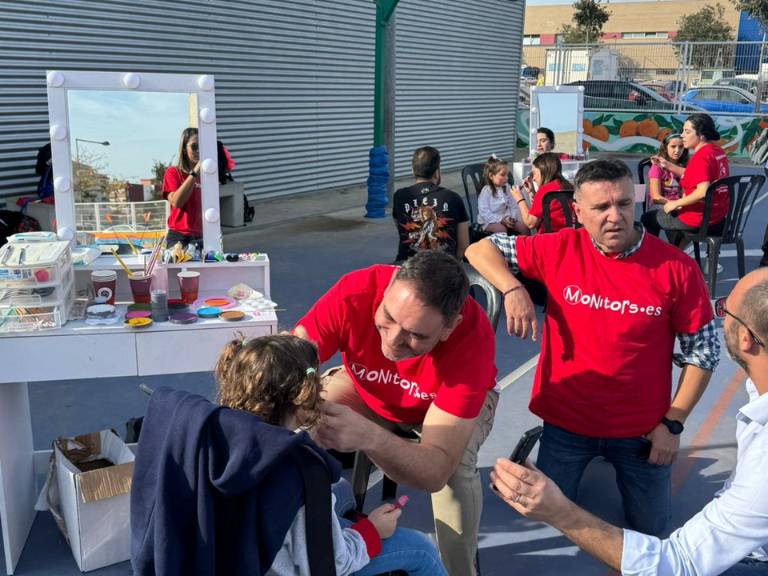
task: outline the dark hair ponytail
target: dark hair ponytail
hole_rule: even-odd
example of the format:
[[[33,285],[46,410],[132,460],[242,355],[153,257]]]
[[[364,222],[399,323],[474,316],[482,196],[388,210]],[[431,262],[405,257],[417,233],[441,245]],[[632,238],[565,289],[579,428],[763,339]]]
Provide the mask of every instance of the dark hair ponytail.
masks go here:
[[[720,135],[716,128],[714,121],[708,114],[702,113],[694,113],[686,119],[690,123],[697,135],[709,142],[720,140]]]

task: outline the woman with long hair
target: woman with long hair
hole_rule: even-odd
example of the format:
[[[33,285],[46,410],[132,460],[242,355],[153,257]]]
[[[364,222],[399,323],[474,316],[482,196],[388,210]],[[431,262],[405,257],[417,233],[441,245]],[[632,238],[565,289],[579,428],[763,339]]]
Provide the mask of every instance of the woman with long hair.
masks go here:
[[[198,137],[198,128],[189,127],[182,131],[177,160],[177,164],[168,168],[165,172],[163,179],[163,196],[170,203],[170,214],[168,220],[168,230],[166,238],[166,246],[171,247],[178,242],[185,244],[202,241],[202,209],[201,190],[199,174],[200,168],[200,163]]]
[[[529,208],[521,190],[516,186],[512,188],[512,195],[519,206],[522,220],[528,228],[536,228],[539,233],[544,232],[543,225],[543,200],[547,194],[562,190],[573,190],[573,185],[562,176],[562,163],[556,153],[548,152],[536,157],[532,164],[532,180],[536,187],[536,192],[533,196],[532,204]],[[566,217],[561,205],[553,202],[550,206],[550,220],[552,232],[556,232],[566,227]],[[530,194],[534,191],[524,183]]]
[[[692,156],[685,167],[678,166],[659,156],[654,156],[650,159],[656,165],[671,172],[679,177],[683,195],[678,199],[666,202],[654,216],[643,223],[648,231],[657,236],[663,228],[671,242],[679,245],[676,232],[698,230],[703,220],[704,201],[707,190],[712,182],[729,176],[729,165],[726,153],[717,144],[720,136],[711,117],[703,113],[695,113],[686,120],[682,132],[683,144],[687,150],[692,151]],[[715,190],[709,221],[709,231],[716,234],[722,231],[729,206],[728,188],[722,185]]]

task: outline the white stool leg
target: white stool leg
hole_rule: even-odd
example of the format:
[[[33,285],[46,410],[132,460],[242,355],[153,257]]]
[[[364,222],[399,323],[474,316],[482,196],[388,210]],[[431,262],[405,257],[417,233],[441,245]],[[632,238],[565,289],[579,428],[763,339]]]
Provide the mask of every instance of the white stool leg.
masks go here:
[[[27,382],[0,384],[0,526],[2,530],[7,575],[12,575],[20,557],[36,514],[34,507],[36,499],[34,481],[33,444],[30,409]]]

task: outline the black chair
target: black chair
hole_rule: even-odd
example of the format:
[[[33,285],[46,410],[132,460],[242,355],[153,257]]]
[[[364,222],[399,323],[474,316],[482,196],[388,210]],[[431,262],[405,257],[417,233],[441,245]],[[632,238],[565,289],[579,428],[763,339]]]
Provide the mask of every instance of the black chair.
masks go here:
[[[543,213],[542,217],[543,221],[543,229],[545,233],[553,232],[551,220],[551,205],[554,201],[559,203],[565,216],[566,227],[578,228],[580,226],[573,212],[572,207],[574,200],[574,191],[570,190],[559,190],[561,191],[550,192],[545,195],[542,202],[542,207]]]
[[[641,184],[646,184],[647,172],[651,165],[652,165],[650,157],[639,162],[637,169],[638,183]]]
[[[500,292],[486,279],[470,265],[464,264],[465,270],[469,279],[470,287],[478,286],[485,294],[485,311],[494,331],[496,331],[502,307],[502,297]],[[358,512],[362,512],[364,505],[372,464],[367,455],[362,451],[356,451],[354,461],[351,482]],[[397,484],[385,475],[382,486],[382,499],[387,500],[395,497]],[[418,436],[414,433],[402,433],[394,432],[398,435],[412,441],[418,441]]]
[[[470,242],[475,242],[483,238],[488,235],[482,228],[477,221],[478,203],[478,198],[483,186],[483,173],[485,164],[481,163],[466,165],[462,170],[462,179],[469,218],[470,226]]]
[[[711,183],[706,192],[702,217],[702,223],[698,230],[681,233],[681,240],[693,242],[696,262],[701,266],[700,242],[706,242],[708,246],[708,259],[707,282],[711,297],[715,299],[716,278],[720,247],[724,244],[737,244],[737,262],[739,278],[745,276],[745,261],[743,235],[744,230],[758,193],[766,180],[766,176],[756,174],[754,175],[730,176]],[[729,208],[720,230],[716,232],[710,231],[709,221],[715,190],[721,187],[727,187],[729,198]]]

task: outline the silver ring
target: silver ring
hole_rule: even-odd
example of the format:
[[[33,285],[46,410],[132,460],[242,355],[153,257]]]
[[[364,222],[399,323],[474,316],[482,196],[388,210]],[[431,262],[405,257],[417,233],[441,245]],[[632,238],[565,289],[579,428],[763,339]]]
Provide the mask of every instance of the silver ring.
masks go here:
[[[514,503],[519,503],[520,500],[522,496],[523,495],[519,493],[518,492],[513,500]]]

